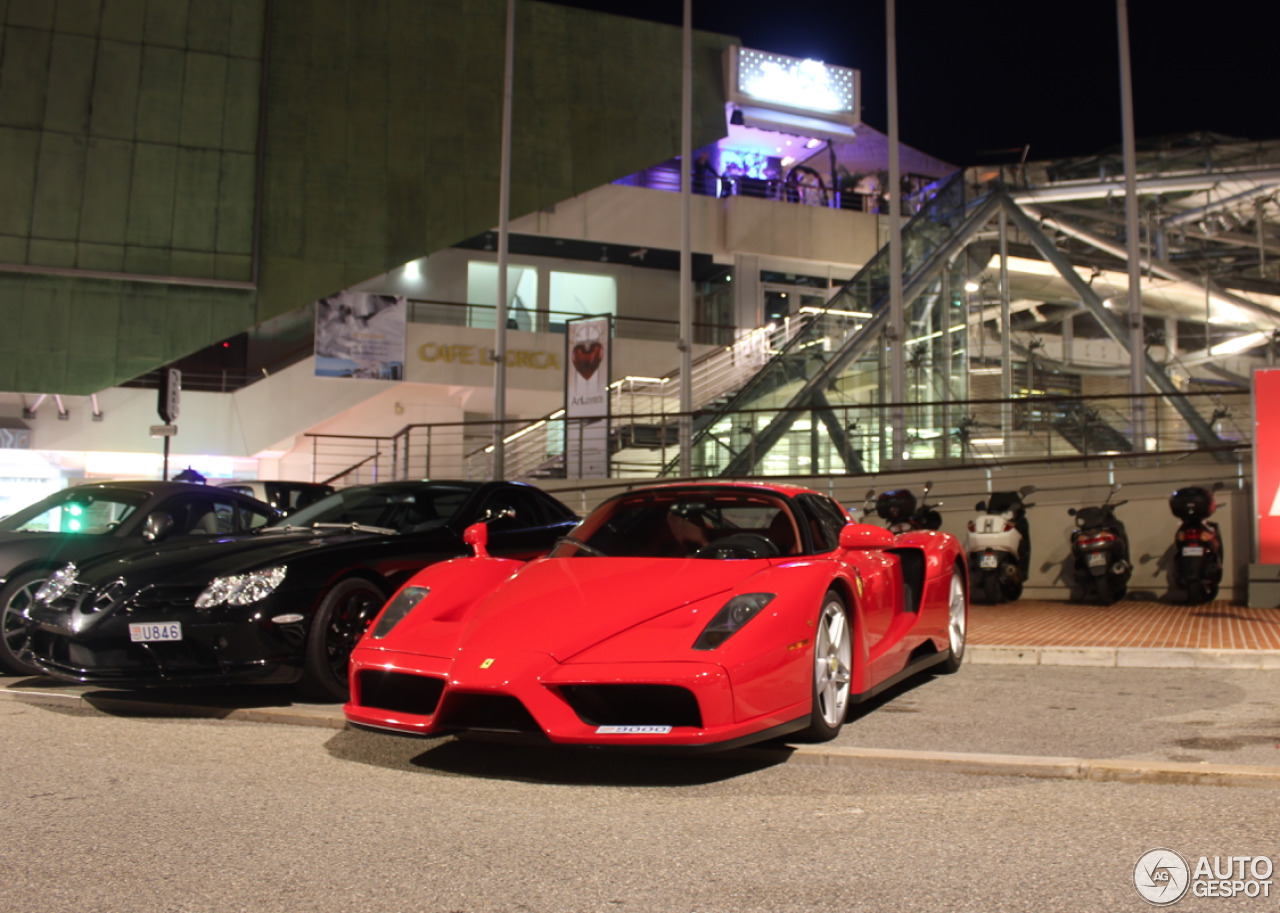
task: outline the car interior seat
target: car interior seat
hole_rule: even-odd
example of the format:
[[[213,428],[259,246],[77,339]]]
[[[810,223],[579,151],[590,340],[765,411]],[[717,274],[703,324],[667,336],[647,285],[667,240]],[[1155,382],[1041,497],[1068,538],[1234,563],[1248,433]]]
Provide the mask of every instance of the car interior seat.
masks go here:
[[[777,547],[780,555],[793,555],[799,553],[799,542],[793,521],[785,510],[779,510],[765,532],[766,537],[773,541]]]

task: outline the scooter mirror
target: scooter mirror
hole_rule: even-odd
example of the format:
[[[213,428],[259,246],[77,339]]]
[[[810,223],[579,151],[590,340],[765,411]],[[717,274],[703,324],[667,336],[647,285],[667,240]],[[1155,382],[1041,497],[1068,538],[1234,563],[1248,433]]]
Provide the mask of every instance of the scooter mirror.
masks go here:
[[[978,501],[975,506],[975,511],[980,512],[985,512],[987,508],[986,501]]]
[[[1076,508],[1069,508],[1067,512],[1070,516],[1074,516],[1078,513],[1077,512]]]
[[[1038,490],[1035,485],[1027,485],[1019,489],[1019,494],[1024,497]]]

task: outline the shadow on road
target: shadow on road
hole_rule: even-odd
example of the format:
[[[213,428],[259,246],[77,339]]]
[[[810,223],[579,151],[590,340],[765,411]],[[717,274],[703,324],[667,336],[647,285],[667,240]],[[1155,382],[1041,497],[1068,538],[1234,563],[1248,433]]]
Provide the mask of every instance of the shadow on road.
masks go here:
[[[791,751],[784,746],[738,749],[724,752],[696,753],[638,749],[616,750],[521,744],[495,739],[469,737],[416,740],[358,730],[343,730],[327,742],[330,754],[343,760],[396,769],[415,770],[442,775],[565,785],[665,787],[702,785],[727,780],[785,763]]]

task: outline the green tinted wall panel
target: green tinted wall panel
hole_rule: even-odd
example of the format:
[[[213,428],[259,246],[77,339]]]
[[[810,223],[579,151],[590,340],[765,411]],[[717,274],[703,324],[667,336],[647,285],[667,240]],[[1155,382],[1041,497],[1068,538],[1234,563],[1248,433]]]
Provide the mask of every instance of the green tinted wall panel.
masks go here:
[[[183,51],[165,47],[143,46],[135,131],[136,138],[143,142],[177,144],[180,138],[186,55]]]
[[[3,59],[0,63],[0,126],[16,126],[37,129],[41,127],[44,114],[48,67],[52,43],[52,34],[46,31],[6,27]]]
[[[132,140],[135,136],[142,49],[138,43],[104,40],[99,43],[93,87],[90,132],[96,136]]]
[[[88,242],[119,245],[124,239],[128,216],[129,196],[133,167],[134,144],[125,140],[91,137],[88,142],[86,152],[84,193],[79,225],[79,237]]]
[[[175,196],[181,203],[174,210],[172,246],[188,251],[213,251],[216,243],[218,210],[218,190],[221,174],[221,154],[218,150],[203,148],[178,148],[177,153],[175,188]]]
[[[142,41],[145,27],[147,0],[112,0],[103,7],[101,21],[101,34],[103,38],[137,43]]]
[[[222,118],[223,130],[220,145],[223,149],[237,152],[252,153],[256,151],[259,126],[259,98],[261,87],[261,63],[256,60],[237,58],[227,59],[225,102]]]
[[[135,148],[126,236],[125,240],[132,245],[163,248],[172,243],[178,149],[174,146],[140,142]]]
[[[57,0],[54,28],[60,33],[96,36],[99,32],[103,0]]]
[[[232,0],[229,10],[229,29],[228,52],[232,57],[259,59],[262,51],[264,16],[262,0]]]
[[[28,0],[28,2],[20,2],[8,4],[6,23],[11,26],[26,27],[44,30],[51,30],[54,20],[55,4],[49,0]]]
[[[185,63],[179,141],[180,145],[207,148],[221,147],[223,140],[223,118],[226,98],[227,66],[226,58],[199,52],[188,52]]]
[[[151,44],[175,48],[185,48],[187,44],[188,5],[185,0],[148,0],[144,29],[144,41]]]
[[[30,232],[34,198],[35,181],[41,134],[37,131],[0,127],[0,161],[4,166],[5,180],[0,180],[0,235],[28,236]]]
[[[253,250],[254,188],[256,172],[256,163],[253,156],[234,152],[224,152],[220,155],[219,194],[219,204],[216,215],[217,233],[214,248],[220,254],[238,254],[247,259]],[[247,281],[251,278],[247,269],[235,277],[238,281]],[[218,278],[227,278],[219,273]]]
[[[13,327],[17,314],[39,305],[35,291],[74,303],[43,327],[58,358],[22,358],[21,378],[0,358],[0,389],[91,393],[410,260],[496,226],[506,0],[39,0],[19,10],[0,0],[7,21],[0,64],[0,168],[13,179],[0,184],[0,261],[52,268],[69,263],[96,276],[32,277],[0,273],[0,319]],[[680,29],[522,0],[517,3],[517,53],[512,164],[512,217],[536,210],[679,153]],[[719,52],[731,39],[698,33],[694,144],[702,145],[724,132]],[[101,278],[117,273],[242,283],[257,276],[257,290]],[[79,326],[91,306],[96,319]]]
[[[44,130],[78,134],[83,134],[88,130],[97,43],[92,37],[81,35],[55,34],[52,40],[43,125]]]
[[[187,28],[187,45],[190,49],[220,55],[230,54],[231,0],[190,0]]]
[[[42,136],[37,168],[32,226],[33,239],[73,240],[78,236],[80,202],[83,195],[86,149],[86,139],[82,136],[45,132]]]

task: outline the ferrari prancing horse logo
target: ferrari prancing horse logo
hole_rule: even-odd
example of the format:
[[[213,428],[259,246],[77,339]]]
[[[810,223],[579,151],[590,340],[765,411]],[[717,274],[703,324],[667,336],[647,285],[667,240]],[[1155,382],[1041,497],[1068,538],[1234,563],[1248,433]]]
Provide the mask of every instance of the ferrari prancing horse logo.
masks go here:
[[[495,658],[486,658],[480,665],[479,669],[487,669],[492,666],[495,661]]]

